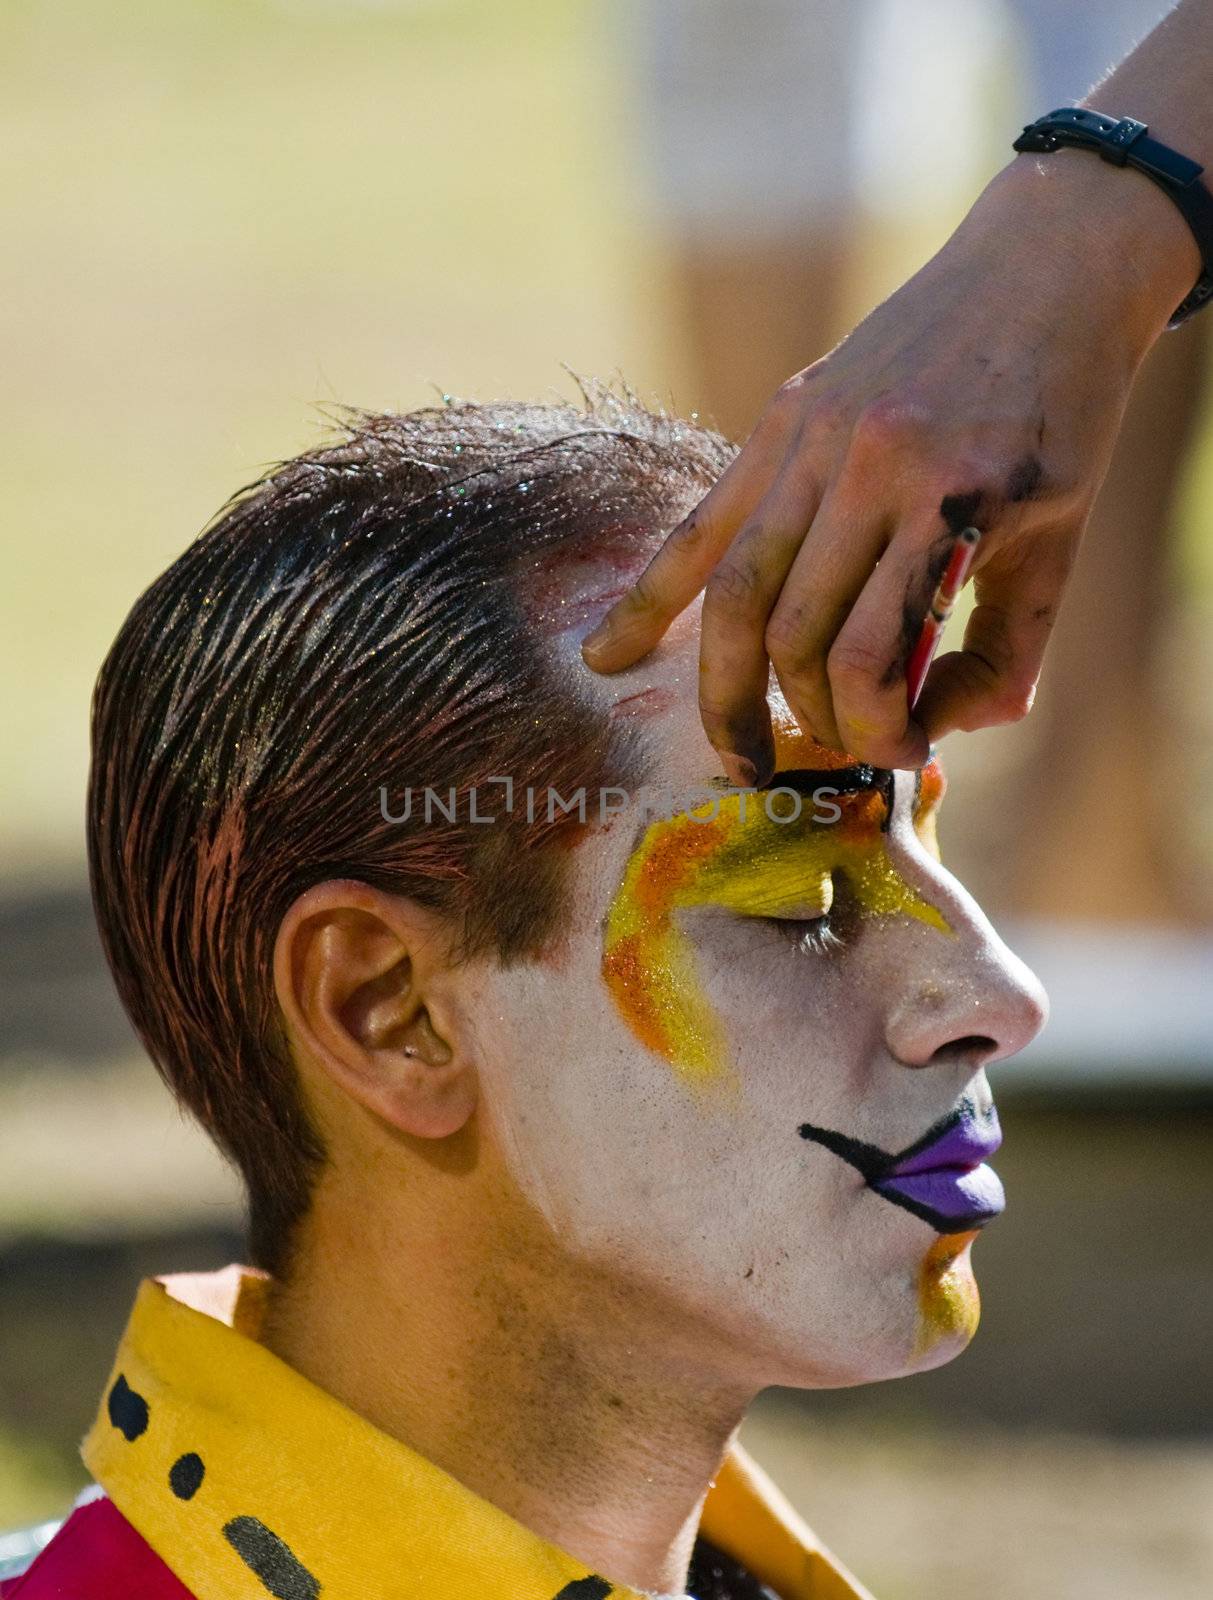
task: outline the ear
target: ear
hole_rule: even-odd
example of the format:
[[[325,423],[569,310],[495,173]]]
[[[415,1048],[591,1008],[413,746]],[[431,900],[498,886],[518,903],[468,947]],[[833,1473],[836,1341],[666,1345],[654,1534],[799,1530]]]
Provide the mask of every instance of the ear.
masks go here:
[[[456,1132],[467,1122],[476,1104],[476,1071],[459,1043],[453,1013],[440,997],[449,968],[449,944],[439,918],[410,902],[350,880],[332,880],[312,887],[292,904],[279,929],[273,957],[276,995],[293,1044],[350,1097],[400,1131],[423,1138],[441,1139]]]

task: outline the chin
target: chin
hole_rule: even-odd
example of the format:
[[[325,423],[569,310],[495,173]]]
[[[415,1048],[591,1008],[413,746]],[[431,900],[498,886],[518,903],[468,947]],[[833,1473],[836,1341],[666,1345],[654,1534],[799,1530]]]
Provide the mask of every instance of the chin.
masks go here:
[[[980,1299],[970,1260],[973,1232],[961,1235],[929,1235],[913,1261],[884,1277],[875,1276],[861,1305],[857,1297],[853,1315],[826,1331],[818,1323],[811,1329],[787,1307],[788,1316],[768,1326],[765,1342],[770,1362],[766,1383],[805,1389],[852,1387],[904,1377],[945,1365],[965,1350],[976,1332],[980,1314]],[[849,1284],[850,1295],[857,1296],[857,1285]]]

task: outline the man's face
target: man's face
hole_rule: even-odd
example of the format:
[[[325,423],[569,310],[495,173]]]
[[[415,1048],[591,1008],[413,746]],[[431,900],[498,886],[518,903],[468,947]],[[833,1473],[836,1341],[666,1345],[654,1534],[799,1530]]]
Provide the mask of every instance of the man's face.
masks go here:
[[[778,773],[768,794],[728,793],[695,711],[694,643],[683,635],[658,658],[610,682],[618,718],[636,718],[663,759],[650,785],[704,801],[694,815],[646,816],[631,803],[573,851],[574,926],[552,961],[493,972],[484,998],[482,1101],[518,1185],[573,1257],[636,1288],[744,1381],[817,1386],[863,1382],[941,1363],[962,1348],[976,1327],[978,1303],[968,1255],[975,1233],[1001,1209],[1001,1188],[985,1160],[999,1139],[985,1064],[1022,1048],[1042,1025],[1044,995],[934,853],[934,817],[943,784],[938,769],[890,774],[859,768],[811,743],[776,700]]]

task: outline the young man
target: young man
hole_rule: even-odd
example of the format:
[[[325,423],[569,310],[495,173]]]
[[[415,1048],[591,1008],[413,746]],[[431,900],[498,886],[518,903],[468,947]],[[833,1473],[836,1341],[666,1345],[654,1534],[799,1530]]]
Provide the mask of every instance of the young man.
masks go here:
[[[10,1594],[300,1600],[557,1600],[658,1593],[807,1600],[864,1594],[731,1443],[751,1398],[767,1384],[837,1387],[939,1365],[967,1344],[978,1315],[968,1247],[1003,1200],[986,1158],[999,1142],[984,1066],[1019,1049],[1041,1025],[1043,996],[933,852],[939,771],[883,773],[815,747],[773,695],[781,769],[765,793],[729,790],[698,721],[693,619],[682,620],[652,659],[610,680],[580,666],[580,638],[729,459],[716,436],[605,397],[587,409],[503,405],[354,418],[346,442],[288,463],[238,499],[135,605],[103,669],[95,698],[89,828],[95,902],[116,982],[154,1061],[245,1177],[253,1270],[144,1284],[83,1455],[103,1494],[80,1508]]]

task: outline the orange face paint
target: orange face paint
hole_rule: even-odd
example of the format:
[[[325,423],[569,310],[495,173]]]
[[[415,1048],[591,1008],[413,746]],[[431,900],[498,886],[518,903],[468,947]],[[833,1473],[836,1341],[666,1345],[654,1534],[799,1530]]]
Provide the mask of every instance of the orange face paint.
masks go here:
[[[924,845],[938,861],[940,856],[936,827],[937,812],[946,791],[946,779],[937,756],[933,758],[919,773],[913,816],[915,829]]]
[[[835,874],[841,874],[858,906],[872,916],[907,915],[943,933],[950,931],[940,913],[901,877],[889,856],[882,827],[887,820],[885,794],[872,786],[853,793],[802,795],[797,817],[795,795],[774,793],[722,794],[715,815],[680,814],[651,823],[633,852],[607,916],[603,977],[622,1016],[642,1043],[692,1080],[706,1081],[727,1075],[728,1061],[723,1029],[699,982],[694,945],[679,923],[680,910],[712,905],[742,916],[812,920],[827,915],[833,901]],[[784,772],[855,770],[849,758],[818,747],[797,729],[775,728],[779,767]],[[934,777],[921,785],[915,821],[921,831],[929,826],[940,780]]]
[[[969,1339],[976,1330],[980,1316],[980,1296],[965,1250],[978,1235],[975,1231],[941,1235],[928,1250],[919,1272],[918,1293],[920,1319],[914,1355],[922,1356],[942,1340],[959,1336]]]

